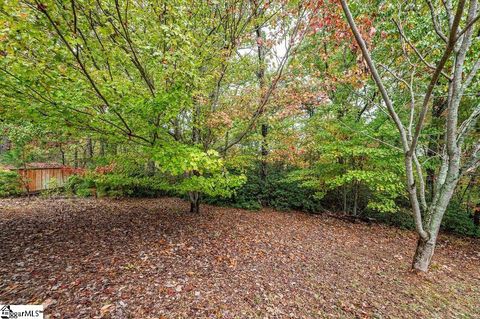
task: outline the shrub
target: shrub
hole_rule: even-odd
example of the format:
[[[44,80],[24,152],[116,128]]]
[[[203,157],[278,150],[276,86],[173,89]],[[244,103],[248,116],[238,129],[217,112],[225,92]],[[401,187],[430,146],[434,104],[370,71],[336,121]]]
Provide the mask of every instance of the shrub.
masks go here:
[[[152,176],[150,177],[146,176],[140,177],[136,176],[134,177],[117,174],[108,174],[99,176],[95,180],[96,189],[98,197],[152,197],[161,195],[165,195],[168,188],[167,184],[159,177]]]
[[[480,237],[480,228],[474,225],[471,212],[462,207],[458,202],[451,202],[443,218],[441,227],[443,231],[465,236]],[[371,210],[368,210],[364,215],[376,220],[378,222],[404,229],[415,229],[413,218],[408,209],[404,208],[394,213],[388,213]]]
[[[461,235],[471,236],[476,237],[480,237],[480,228],[473,223],[472,212],[465,208],[458,202],[452,201],[448,207],[446,212],[442,221],[442,228],[443,230]]]
[[[262,202],[268,206],[276,209],[285,211],[292,210],[299,210],[309,212],[319,212],[321,205],[321,201],[315,195],[315,190],[309,189],[298,183],[290,178],[290,171],[285,171],[278,169],[271,169],[270,173],[267,178],[265,187],[262,188]]]
[[[92,196],[95,188],[95,180],[91,174],[87,174],[83,176],[79,175],[73,175],[68,178],[66,185],[66,189],[68,193],[77,195],[81,197],[85,197]]]
[[[233,193],[231,197],[210,196],[206,196],[203,198],[205,202],[210,204],[224,206],[232,206],[232,207],[250,210],[259,210],[263,207],[260,202],[260,195],[261,189],[259,186],[258,181],[255,180],[253,176],[248,176],[246,182]]]
[[[47,185],[47,189],[43,190],[41,193],[41,195],[45,197],[49,197],[61,194],[62,193],[62,189],[59,186],[58,180],[56,178],[52,178],[48,181]]]
[[[369,209],[365,212],[364,216],[374,219],[377,222],[388,225],[396,227],[403,229],[408,229],[413,230],[415,227],[413,217],[411,213],[410,214],[408,209],[404,208],[399,210],[395,212],[384,212],[376,210]]]
[[[90,172],[83,176],[79,175],[73,175],[67,180],[66,190],[70,193],[82,197],[96,196],[101,197],[150,197],[168,194],[168,186],[163,179],[155,176],[127,176],[120,174],[101,174],[94,172]]]
[[[20,177],[18,173],[13,171],[6,171],[0,170],[0,197],[4,197],[13,196],[20,194],[22,189],[20,179]]]
[[[262,205],[285,211],[292,210],[300,210],[310,212],[317,212],[320,208],[320,201],[315,196],[315,192],[302,186],[288,178],[290,170],[272,166],[267,169],[269,169],[266,181],[264,183],[259,177],[259,172],[255,169],[250,169],[247,173],[247,182],[237,189],[231,198],[208,197],[204,198],[207,203],[226,206],[231,206],[251,210],[256,210],[261,209]]]

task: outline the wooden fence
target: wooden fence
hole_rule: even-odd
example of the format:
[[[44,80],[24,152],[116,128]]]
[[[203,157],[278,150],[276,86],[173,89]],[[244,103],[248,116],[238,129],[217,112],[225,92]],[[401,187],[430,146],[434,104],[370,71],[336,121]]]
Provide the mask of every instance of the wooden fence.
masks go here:
[[[21,178],[24,191],[29,192],[38,192],[40,191],[64,186],[69,176],[77,172],[75,169],[57,164],[43,163],[32,163],[25,165],[27,166],[22,168],[8,167],[2,167],[5,169],[17,171]]]

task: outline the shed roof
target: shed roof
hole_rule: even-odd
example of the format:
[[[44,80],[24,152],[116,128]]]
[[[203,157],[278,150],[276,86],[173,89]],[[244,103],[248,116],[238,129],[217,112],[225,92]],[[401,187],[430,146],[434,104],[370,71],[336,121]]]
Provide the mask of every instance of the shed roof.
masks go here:
[[[51,163],[53,162],[48,163],[40,162],[31,162],[33,163],[28,163],[25,165],[27,169],[57,169],[64,168],[65,166],[61,164],[57,163]],[[24,169],[24,167],[16,167],[12,165],[4,165],[0,164],[0,169],[14,170],[19,169]]]

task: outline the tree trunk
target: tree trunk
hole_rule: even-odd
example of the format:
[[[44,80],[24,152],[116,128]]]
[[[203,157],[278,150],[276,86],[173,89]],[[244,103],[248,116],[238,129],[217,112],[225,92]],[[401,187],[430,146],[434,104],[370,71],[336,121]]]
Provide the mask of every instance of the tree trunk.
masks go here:
[[[413,260],[412,269],[424,272],[428,270],[434,251],[443,216],[445,214],[448,205],[455,189],[458,177],[452,178],[451,176],[443,183],[443,187],[437,191],[436,197],[437,199],[433,205],[427,213],[431,217],[426,219],[427,225],[425,229],[427,232],[429,237],[426,239],[419,237],[417,244],[417,248]],[[458,170],[452,175],[458,176]]]
[[[435,246],[436,238],[431,238],[427,241],[419,237],[415,254],[413,260],[412,269],[420,271],[425,272],[427,271],[431,261],[434,251]]]
[[[261,158],[260,177],[263,184],[267,183],[266,182],[267,174],[267,162],[266,157],[268,156],[267,141],[266,142],[268,131],[268,124],[264,123],[263,123],[261,127],[262,138],[261,153]]]
[[[150,176],[154,176],[156,171],[155,161],[151,160],[150,159],[147,163],[147,175]]]
[[[78,168],[79,167],[78,154],[78,150],[75,146],[74,155],[74,168]]]
[[[84,167],[92,163],[94,150],[93,146],[93,142],[91,138],[89,136],[86,141],[86,143],[84,155]]]
[[[266,54],[264,46],[265,45],[266,37],[265,33],[262,29],[262,25],[255,25],[255,32],[257,45],[258,61],[258,69],[256,74],[259,85],[260,95],[260,99],[259,103],[263,103],[264,96],[265,80],[265,67],[266,69],[265,60]],[[264,118],[261,128],[261,135],[262,137],[260,155],[261,155],[260,166],[260,173],[259,175],[262,187],[265,187],[267,176],[267,160],[268,150],[267,146],[268,124]],[[258,13],[259,17],[263,15],[262,9]]]
[[[460,177],[460,158],[458,148],[454,147],[447,151],[448,157],[443,159],[438,175],[437,182],[434,189],[434,195],[429,209],[425,213],[423,217],[424,223],[422,223],[422,218],[416,217],[417,231],[420,237],[418,241],[417,246],[412,265],[412,269],[426,272],[430,264],[443,217],[446,211],[454,192]],[[416,192],[415,184],[409,183],[408,188],[410,197],[416,197],[415,190]],[[407,175],[412,173],[412,164],[406,156],[406,163],[407,177],[412,178]],[[415,214],[415,201],[411,200],[412,207]],[[420,231],[422,224],[424,225],[423,233]]]
[[[353,206],[353,210],[352,214],[353,216],[357,216],[358,212],[358,199],[359,187],[357,182],[355,182],[353,189],[354,193]]]
[[[94,157],[93,156],[94,151],[93,142],[91,138],[87,138],[86,147],[87,156],[88,160],[90,160]]]
[[[106,144],[105,140],[101,139],[100,142],[100,146],[99,155],[102,157],[104,157],[106,152],[105,153],[106,148]]]
[[[480,202],[475,208],[473,215],[473,222],[476,227],[480,226]]]
[[[445,98],[441,97],[438,97],[433,99],[431,112],[432,120],[431,126],[434,132],[436,131],[441,132],[442,130],[442,125],[445,120],[444,116],[442,116],[447,106]],[[436,134],[432,134],[429,138],[427,153],[426,153],[428,160],[436,157],[439,152],[439,145],[441,141],[443,133],[438,133]],[[433,199],[434,195],[434,191],[436,176],[436,172],[435,168],[431,167],[426,167],[426,187],[427,193],[430,199]]]
[[[118,148],[117,144],[113,144],[112,146],[111,144],[111,151],[112,155],[117,155],[118,153]]]
[[[11,148],[11,141],[5,136],[0,138],[0,154],[9,151]]]
[[[66,164],[66,159],[65,152],[62,148],[62,147],[59,148],[61,155],[62,165],[65,166]]]
[[[189,192],[190,206],[190,212],[193,213],[200,213],[200,196],[199,192]]]
[[[473,222],[476,227],[480,226],[480,211],[476,211],[478,212],[474,212],[473,218]]]

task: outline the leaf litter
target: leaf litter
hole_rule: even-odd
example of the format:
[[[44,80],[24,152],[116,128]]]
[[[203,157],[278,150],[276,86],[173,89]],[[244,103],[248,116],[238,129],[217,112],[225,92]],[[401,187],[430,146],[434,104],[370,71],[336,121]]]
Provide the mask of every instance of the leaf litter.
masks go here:
[[[439,240],[430,273],[420,275],[410,272],[409,266],[416,243],[414,232],[381,226],[347,222],[326,216],[292,212],[279,212],[269,209],[257,212],[203,205],[201,214],[188,214],[188,203],[176,198],[142,199],[67,199],[22,198],[0,200],[0,304],[44,304],[46,318],[433,318],[480,318],[480,241],[444,235]]]

